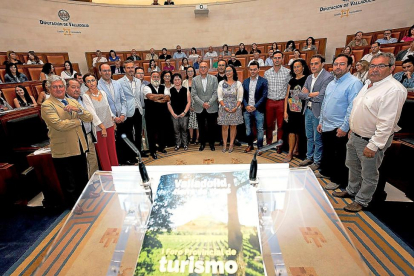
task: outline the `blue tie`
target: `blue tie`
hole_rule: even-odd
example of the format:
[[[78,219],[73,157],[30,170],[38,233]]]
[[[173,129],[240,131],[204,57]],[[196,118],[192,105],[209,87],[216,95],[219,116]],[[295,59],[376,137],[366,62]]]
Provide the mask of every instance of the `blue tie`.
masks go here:
[[[68,101],[67,103],[66,99],[64,99],[61,101],[66,107],[68,105]]]

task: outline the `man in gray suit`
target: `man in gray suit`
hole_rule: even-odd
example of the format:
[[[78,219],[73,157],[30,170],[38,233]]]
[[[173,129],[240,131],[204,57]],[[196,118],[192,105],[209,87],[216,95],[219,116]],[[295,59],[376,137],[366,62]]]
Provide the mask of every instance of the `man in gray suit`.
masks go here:
[[[133,141],[138,150],[140,150],[142,157],[149,157],[141,152],[142,136],[142,117],[144,113],[143,109],[144,107],[144,101],[143,94],[141,90],[141,81],[135,77],[135,73],[134,62],[131,60],[126,60],[124,63],[124,68],[126,73],[124,77],[118,80],[124,94],[126,101],[126,115],[127,119],[125,120],[124,125],[120,131],[118,130],[121,136],[124,132],[129,140]],[[127,160],[127,164],[136,163],[136,159],[134,160]],[[133,129],[135,130],[135,138],[134,140]],[[129,148],[129,152],[133,152]]]
[[[121,134],[125,132],[124,125],[125,127],[126,113],[127,105],[125,96],[121,86],[118,82],[111,79],[111,67],[107,64],[100,64],[99,70],[101,77],[98,82],[98,89],[105,92],[107,96],[108,102],[110,106],[112,113],[116,116],[114,120],[116,124],[116,145],[118,160],[122,164],[127,164],[127,161],[135,159],[134,158],[129,149],[121,137]]]
[[[305,166],[310,165],[311,170],[315,170],[319,168],[322,154],[322,141],[321,134],[317,131],[317,127],[319,124],[319,119],[321,110],[321,106],[324,98],[326,87],[334,78],[332,74],[323,69],[325,58],[320,55],[315,55],[311,58],[310,65],[312,74],[307,77],[306,81],[301,93],[299,94],[299,98],[306,101],[304,112],[305,118],[305,125],[307,140],[307,156],[305,160],[298,165]]]
[[[201,62],[199,68],[200,75],[196,76],[193,80],[192,85],[191,95],[194,102],[194,109],[196,113],[199,130],[199,134],[200,146],[199,151],[203,151],[208,140],[211,151],[215,151],[214,141],[215,135],[215,130],[217,127],[218,97],[217,93],[218,83],[217,78],[208,74],[208,64],[205,62]]]

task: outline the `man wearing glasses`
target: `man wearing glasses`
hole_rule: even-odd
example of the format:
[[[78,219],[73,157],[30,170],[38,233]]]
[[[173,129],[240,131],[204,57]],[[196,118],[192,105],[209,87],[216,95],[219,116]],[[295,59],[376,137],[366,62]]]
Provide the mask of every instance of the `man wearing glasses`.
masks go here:
[[[334,79],[330,82],[326,88],[321,110],[319,124],[316,130],[322,134],[323,153],[319,170],[321,172],[314,174],[318,177],[325,178],[332,180],[324,188],[328,190],[336,190],[341,184],[344,188],[348,183],[348,170],[345,165],[346,153],[346,144],[348,140],[349,122],[349,118],[352,108],[352,104],[353,100],[364,84],[349,72],[353,62],[352,58],[340,53],[334,60],[333,69]]]
[[[365,55],[364,56],[361,60],[365,60],[369,62],[370,62],[373,56],[379,53],[381,53],[380,49],[380,45],[382,45],[377,41],[378,42],[374,42],[371,46],[371,52]]]
[[[377,41],[375,41],[381,43],[381,45],[384,44],[396,43],[399,41],[395,38],[391,37],[392,32],[390,31],[392,30],[386,30],[385,32],[384,30],[384,35],[382,39],[377,39]]]
[[[395,56],[391,53],[380,53],[373,57],[369,70],[368,77],[369,78],[353,102],[353,107],[350,116],[350,128],[349,141],[347,145],[346,165],[349,169],[349,181],[345,191],[341,192],[333,192],[333,196],[344,198],[348,197],[355,198],[354,202],[344,207],[344,210],[351,212],[359,212],[371,202],[374,193],[377,187],[379,176],[378,170],[384,157],[385,152],[391,144],[395,132],[400,130],[397,124],[400,117],[402,108],[407,96],[407,91],[402,84],[392,77],[392,73],[395,68]]]

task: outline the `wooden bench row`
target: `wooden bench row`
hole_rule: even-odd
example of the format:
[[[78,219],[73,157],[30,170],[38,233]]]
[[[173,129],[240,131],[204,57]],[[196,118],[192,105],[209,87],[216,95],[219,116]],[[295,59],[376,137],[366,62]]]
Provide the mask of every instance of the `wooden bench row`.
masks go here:
[[[26,75],[30,81],[36,81],[40,80],[40,74],[42,70],[43,66],[44,65],[18,65],[18,71]],[[55,74],[60,76],[61,72],[65,70],[64,65],[65,64],[58,64],[54,65]],[[3,83],[5,82],[6,66],[1,64],[0,69],[0,78]],[[80,72],[79,65],[78,63],[72,63],[73,67],[73,68],[76,72]]]
[[[326,50],[327,38],[319,38],[315,40],[315,44],[318,53],[324,55]],[[261,53],[266,55],[271,48],[273,41],[268,43],[257,43],[257,47],[261,52]],[[85,54],[88,68],[92,68],[93,58],[97,56],[95,52],[86,52]],[[131,55],[131,51],[116,51],[118,57],[122,60],[126,60]],[[301,50],[304,46],[307,40],[296,40],[295,43],[296,48]],[[208,47],[201,47],[197,49],[197,55],[204,56],[208,51]],[[141,59],[145,59],[146,55],[150,53],[149,50],[138,51],[137,49],[137,54]],[[287,42],[277,42],[279,50],[284,51],[286,47]],[[236,53],[239,48],[239,45],[229,45],[229,49],[232,53]],[[188,57],[191,53],[191,48],[182,48],[182,50]],[[222,46],[214,46],[213,49],[215,51],[219,54],[222,50]],[[167,53],[172,56],[176,51],[175,47],[170,49],[167,49]],[[245,48],[249,53],[252,46],[245,43]],[[159,49],[154,51],[159,57],[162,53],[161,49]],[[102,53],[108,60],[109,56],[109,52],[103,51]]]
[[[369,45],[379,39],[381,39],[385,36],[383,34],[385,30],[377,30],[379,31],[369,32],[364,32],[362,38],[366,40]],[[399,41],[405,36],[408,34],[410,27],[403,27],[405,28],[401,28],[391,29],[392,35],[391,33],[391,37],[395,38]],[[354,38],[355,37],[355,33],[347,35],[346,40],[345,46],[349,44]]]
[[[69,58],[69,54],[66,52],[57,52],[53,53],[47,52],[36,52],[36,54],[43,63],[60,64],[64,64],[65,61],[70,60]],[[25,64],[27,63],[28,59],[28,53],[22,52],[15,52],[19,60]],[[4,65],[2,64],[8,59],[7,54],[7,52],[0,52],[0,65]]]

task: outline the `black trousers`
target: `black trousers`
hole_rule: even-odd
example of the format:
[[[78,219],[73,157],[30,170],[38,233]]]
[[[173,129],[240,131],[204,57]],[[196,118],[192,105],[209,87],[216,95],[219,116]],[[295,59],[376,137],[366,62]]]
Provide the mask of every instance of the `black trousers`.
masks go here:
[[[85,153],[81,152],[83,154],[74,156],[62,158],[52,158],[59,181],[68,207],[72,207],[76,202],[80,196],[86,185],[88,181],[88,176],[87,161]]]
[[[161,151],[165,149],[166,145],[167,137],[169,137],[167,133],[167,126],[166,122],[172,123],[166,116],[156,116],[153,114],[147,114],[146,117],[146,124],[149,147],[150,154],[156,153],[157,149],[157,144],[159,145],[158,150]],[[170,132],[169,135],[173,135]]]
[[[116,147],[118,160],[120,164],[126,164],[126,161],[136,161],[136,154],[129,147],[121,136],[122,134],[126,134],[127,138],[132,141],[139,151],[141,152],[142,142],[142,115],[140,114],[138,109],[135,109],[135,113],[132,117],[128,117],[123,123],[117,124],[116,139]],[[134,128],[135,130],[135,137],[134,134]]]
[[[330,177],[331,181],[339,185],[344,188],[348,185],[348,169],[345,165],[346,155],[346,145],[348,141],[348,135],[341,137],[336,137],[337,129],[331,130],[333,131],[322,132],[323,153],[322,154],[320,169],[320,173]]]
[[[201,113],[196,113],[199,130],[199,140],[201,145],[205,145],[207,141],[211,147],[215,142],[215,131],[217,127],[217,121],[218,113],[208,113],[205,108]]]

